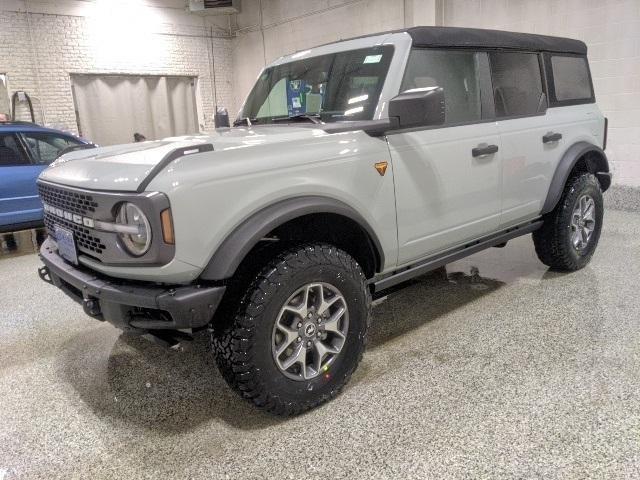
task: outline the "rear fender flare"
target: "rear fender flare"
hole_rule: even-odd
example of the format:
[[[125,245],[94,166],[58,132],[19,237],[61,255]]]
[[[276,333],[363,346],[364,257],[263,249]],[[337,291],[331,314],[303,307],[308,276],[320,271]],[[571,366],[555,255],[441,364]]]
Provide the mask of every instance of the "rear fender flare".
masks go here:
[[[595,145],[585,142],[578,142],[569,147],[562,157],[557,167],[551,182],[548,193],[543,206],[541,214],[545,214],[551,212],[558,203],[570,174],[578,161],[586,155],[586,159],[587,169],[597,177],[601,185],[602,190],[606,191],[609,187],[611,183],[611,176],[608,161],[606,155],[602,149]]]

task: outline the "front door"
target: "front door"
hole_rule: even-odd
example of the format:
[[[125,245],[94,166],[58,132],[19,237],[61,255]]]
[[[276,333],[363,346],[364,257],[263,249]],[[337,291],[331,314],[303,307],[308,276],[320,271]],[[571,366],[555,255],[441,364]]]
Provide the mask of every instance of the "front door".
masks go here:
[[[445,90],[445,125],[436,128],[414,129],[390,134],[387,138],[392,158],[395,183],[399,250],[399,264],[407,264],[496,231],[499,225],[501,206],[501,156],[499,135],[495,122],[490,121],[494,113],[487,54],[483,52],[452,50],[414,49],[410,55],[401,90],[439,86]]]

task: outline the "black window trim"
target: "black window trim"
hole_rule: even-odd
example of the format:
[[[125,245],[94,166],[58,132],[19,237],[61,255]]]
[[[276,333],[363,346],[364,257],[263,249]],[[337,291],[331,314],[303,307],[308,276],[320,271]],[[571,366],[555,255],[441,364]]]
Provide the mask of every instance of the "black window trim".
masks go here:
[[[587,56],[579,54],[569,53],[543,52],[543,56],[544,60],[548,90],[549,107],[551,108],[587,104],[591,104],[596,102],[592,76]],[[555,85],[551,57],[566,57],[581,58],[585,60],[587,71],[588,79],[591,91],[591,96],[583,98],[566,100],[558,100],[555,95]]]
[[[23,167],[28,166],[32,166],[36,165],[33,161],[29,152],[25,147],[24,143],[19,131],[14,131],[10,132],[0,132],[0,135],[13,136],[16,144],[18,148],[21,152],[23,159],[27,161],[25,163],[7,164],[0,165],[0,168]]]

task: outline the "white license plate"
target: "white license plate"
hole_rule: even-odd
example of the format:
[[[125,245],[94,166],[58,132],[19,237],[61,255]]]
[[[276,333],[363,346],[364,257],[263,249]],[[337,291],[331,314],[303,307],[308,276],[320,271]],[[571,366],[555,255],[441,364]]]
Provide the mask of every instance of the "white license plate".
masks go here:
[[[60,256],[76,265],[78,264],[78,259],[76,246],[73,232],[57,225],[55,227],[55,234],[58,248],[58,252]]]

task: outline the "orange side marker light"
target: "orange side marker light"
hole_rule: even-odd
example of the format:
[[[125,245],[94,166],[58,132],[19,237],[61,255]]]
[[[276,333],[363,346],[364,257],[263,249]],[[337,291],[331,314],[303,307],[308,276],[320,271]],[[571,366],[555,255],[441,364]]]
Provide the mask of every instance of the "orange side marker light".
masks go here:
[[[388,164],[386,161],[382,161],[384,162],[379,162],[375,164],[375,168],[380,175],[380,176],[384,176],[386,172]]]

